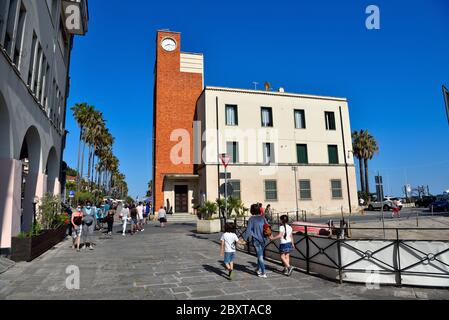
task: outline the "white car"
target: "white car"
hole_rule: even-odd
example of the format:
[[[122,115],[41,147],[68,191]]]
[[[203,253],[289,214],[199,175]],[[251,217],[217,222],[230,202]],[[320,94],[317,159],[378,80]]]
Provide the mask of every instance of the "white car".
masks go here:
[[[374,201],[369,204],[368,209],[369,211],[380,210],[383,208],[384,211],[390,211],[394,206],[394,201],[397,201],[397,205],[401,211],[403,207],[402,200],[398,198],[392,197],[385,197],[383,201],[383,202],[378,201]]]

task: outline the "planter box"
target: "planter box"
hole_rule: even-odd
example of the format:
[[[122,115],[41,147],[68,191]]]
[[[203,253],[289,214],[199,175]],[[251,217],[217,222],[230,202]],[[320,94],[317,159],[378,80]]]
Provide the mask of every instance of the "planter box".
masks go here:
[[[47,230],[43,231],[40,235],[22,239],[15,237],[12,238],[11,260],[17,262],[23,262],[21,261],[31,262],[32,261],[59,243],[66,238],[67,232],[67,226],[62,226],[57,229],[53,230]]]
[[[197,232],[203,234],[207,234],[220,233],[221,231],[221,225],[220,220],[197,220]]]

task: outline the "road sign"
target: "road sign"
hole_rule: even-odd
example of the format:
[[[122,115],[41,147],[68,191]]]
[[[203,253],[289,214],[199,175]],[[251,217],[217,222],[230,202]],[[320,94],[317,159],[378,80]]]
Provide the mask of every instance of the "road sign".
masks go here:
[[[234,189],[231,183],[225,183],[227,184],[222,184],[220,187],[220,194],[225,195],[225,196],[232,195],[234,193]]]
[[[449,123],[449,91],[443,84],[443,93],[445,101],[446,109],[448,120]]]
[[[220,175],[220,179],[232,179],[232,174],[228,172],[229,173],[225,173],[221,172]]]
[[[220,159],[225,168],[227,168],[231,160],[231,157],[229,155],[223,154],[221,156],[220,154]]]
[[[69,191],[69,198],[74,198],[75,196],[75,192],[73,191]]]

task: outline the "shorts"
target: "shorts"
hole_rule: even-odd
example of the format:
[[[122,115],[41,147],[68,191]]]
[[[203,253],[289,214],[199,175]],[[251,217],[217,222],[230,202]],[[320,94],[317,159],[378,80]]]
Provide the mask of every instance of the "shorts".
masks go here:
[[[77,237],[81,237],[82,233],[82,227],[80,226],[77,228],[73,228],[72,231],[72,236],[75,240]]]
[[[233,262],[235,257],[235,252],[225,252],[224,257],[224,262],[225,264],[229,264]]]
[[[138,223],[138,219],[136,218],[132,218],[131,223],[132,221],[132,224],[136,225]]]
[[[160,223],[166,223],[167,221],[167,219],[165,218],[161,218],[159,219]]]
[[[286,254],[290,253],[293,249],[293,246],[291,242],[290,243],[282,244],[280,245],[279,252],[282,254]]]

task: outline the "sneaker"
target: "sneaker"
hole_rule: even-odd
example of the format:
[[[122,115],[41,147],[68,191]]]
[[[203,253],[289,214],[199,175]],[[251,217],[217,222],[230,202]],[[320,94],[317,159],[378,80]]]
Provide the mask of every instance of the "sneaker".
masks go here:
[[[259,269],[256,269],[255,272],[257,275],[261,275],[262,274]]]
[[[127,234],[122,234],[123,237],[127,236],[125,235]]]
[[[145,230],[146,229],[142,229],[141,232],[144,232]]]
[[[287,270],[288,270],[287,274],[289,275],[287,276],[291,276],[294,270],[294,267],[290,266]]]
[[[284,268],[282,273],[285,275],[288,275],[289,273],[289,269],[288,268]]]
[[[265,274],[259,274],[258,276],[259,278],[263,278],[266,279],[267,277],[267,275]]]
[[[95,249],[91,246],[90,245],[89,250],[93,251],[91,250],[93,250]]]

